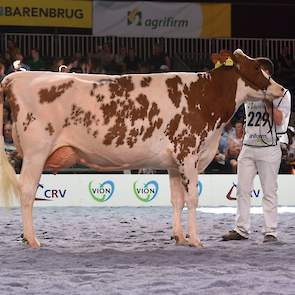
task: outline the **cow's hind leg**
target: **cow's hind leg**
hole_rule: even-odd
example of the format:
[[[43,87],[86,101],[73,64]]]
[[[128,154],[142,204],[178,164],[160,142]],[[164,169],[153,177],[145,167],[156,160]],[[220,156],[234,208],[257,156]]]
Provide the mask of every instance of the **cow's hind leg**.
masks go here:
[[[38,157],[38,155],[34,155],[29,158],[25,157],[24,158],[20,176],[21,202],[21,206],[22,218],[23,224],[24,238],[32,248],[39,248],[40,244],[36,237],[33,221],[33,205],[38,184],[43,168],[45,160],[43,154],[43,157]]]
[[[181,217],[182,211],[184,207],[184,193],[183,186],[182,186],[180,174],[176,171],[175,170],[171,170],[170,172],[169,170],[170,185],[171,195],[171,201],[173,209],[173,237],[175,240],[177,245],[187,245],[188,243],[184,235],[183,230],[181,223]]]

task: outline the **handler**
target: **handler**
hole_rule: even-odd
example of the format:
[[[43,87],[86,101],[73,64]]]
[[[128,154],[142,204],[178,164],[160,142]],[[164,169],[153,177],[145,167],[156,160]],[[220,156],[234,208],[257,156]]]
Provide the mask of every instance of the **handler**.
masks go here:
[[[263,242],[277,241],[277,206],[278,202],[277,191],[278,186],[277,179],[279,169],[282,155],[279,138],[287,138],[282,134],[286,133],[289,121],[291,105],[291,99],[290,92],[286,91],[283,97],[274,100],[273,103],[266,101],[249,102],[245,104],[246,121],[245,132],[242,149],[238,159],[237,210],[235,229],[222,236],[223,241],[234,240],[244,240],[249,238],[250,220],[251,192],[253,188],[253,180],[258,172],[263,192],[262,204],[264,217],[264,238]],[[273,75],[273,63],[268,58],[256,58],[262,69],[269,75]]]

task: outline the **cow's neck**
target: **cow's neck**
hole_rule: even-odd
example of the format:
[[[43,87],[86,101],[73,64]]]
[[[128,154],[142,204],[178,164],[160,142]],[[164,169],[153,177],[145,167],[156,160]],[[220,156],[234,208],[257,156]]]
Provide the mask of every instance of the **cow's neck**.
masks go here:
[[[238,82],[240,77],[236,68],[234,67],[225,67],[225,66],[212,72],[212,81],[216,84],[219,91],[216,97],[217,105],[218,103],[221,107],[219,108],[221,120],[221,123],[227,123],[232,117],[240,105],[237,99],[238,91],[239,87],[238,86]]]
[[[236,100],[237,82],[239,77],[234,68],[220,68],[222,69],[215,70],[211,72],[211,78],[201,77],[197,80],[185,86],[183,91],[187,102],[187,106],[182,113],[184,116],[184,122],[186,125],[190,125],[192,133],[199,134],[204,130],[211,131],[215,129],[218,129],[229,121],[233,115],[236,109]]]

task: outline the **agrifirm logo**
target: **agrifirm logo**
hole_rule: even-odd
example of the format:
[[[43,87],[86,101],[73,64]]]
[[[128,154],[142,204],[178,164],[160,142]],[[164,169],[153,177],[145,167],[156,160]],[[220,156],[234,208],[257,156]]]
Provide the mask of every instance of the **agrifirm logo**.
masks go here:
[[[113,181],[112,180],[108,180],[101,183],[96,183],[93,181],[89,182],[88,186],[89,192],[93,199],[98,202],[105,202],[109,200],[112,196],[115,190],[115,186]]]
[[[48,201],[56,199],[62,199],[66,197],[67,191],[66,189],[54,188],[49,188],[39,183],[37,189],[35,200],[40,201]]]
[[[153,180],[143,183],[140,183],[137,181],[136,180],[133,184],[133,191],[136,197],[141,201],[147,203],[152,201],[157,195],[159,190],[159,186],[157,181]]]
[[[143,14],[144,13],[136,8],[132,10],[127,12],[127,22],[128,26],[130,25],[143,26],[155,30],[159,28],[167,27],[172,28],[187,28],[189,25],[189,20],[187,19],[177,19],[173,16],[165,16],[161,18],[144,18]]]
[[[128,11],[127,18],[127,24],[129,25],[134,24],[138,26],[141,26],[142,24],[142,12],[140,11],[136,8],[131,11]]]

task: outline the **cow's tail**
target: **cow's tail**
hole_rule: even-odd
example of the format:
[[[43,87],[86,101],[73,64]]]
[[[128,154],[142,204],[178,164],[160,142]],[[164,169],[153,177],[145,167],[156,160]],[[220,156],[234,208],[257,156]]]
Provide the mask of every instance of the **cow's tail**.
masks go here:
[[[20,193],[19,183],[17,179],[15,171],[9,161],[5,151],[4,137],[3,134],[3,115],[4,93],[4,87],[2,83],[0,83],[0,205],[7,207],[12,206],[14,197],[19,197]]]

